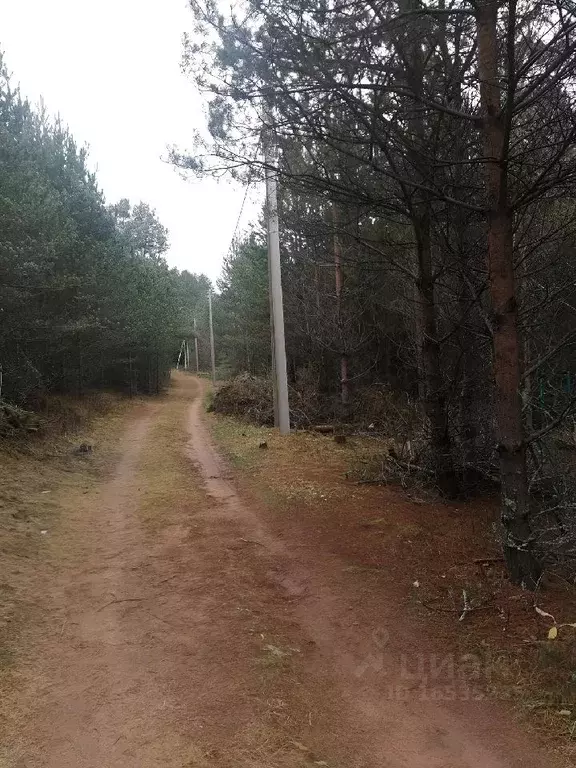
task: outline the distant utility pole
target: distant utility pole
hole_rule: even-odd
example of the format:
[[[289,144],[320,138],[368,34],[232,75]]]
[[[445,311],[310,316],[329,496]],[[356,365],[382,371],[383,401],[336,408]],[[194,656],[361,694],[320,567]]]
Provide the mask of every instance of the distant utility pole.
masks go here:
[[[195,357],[196,369],[196,373],[200,372],[199,371],[199,359],[198,340],[196,332],[196,319],[194,316],[193,320],[194,336]]]
[[[215,352],[214,341],[213,325],[212,304],[212,290],[210,289],[208,293],[209,315],[209,324],[210,344],[211,362],[212,380],[214,386],[216,382]]]
[[[185,341],[183,340],[181,344],[177,361],[177,365],[176,369],[179,370],[181,358],[182,358],[183,351],[184,349]]]
[[[280,255],[278,207],[277,196],[277,176],[273,166],[273,159],[270,132],[264,142],[264,149],[267,207],[268,260],[270,291],[272,338],[272,367],[278,415],[278,426],[281,434],[288,434],[290,430],[290,423],[284,321]],[[270,121],[270,116],[267,112],[267,120]]]

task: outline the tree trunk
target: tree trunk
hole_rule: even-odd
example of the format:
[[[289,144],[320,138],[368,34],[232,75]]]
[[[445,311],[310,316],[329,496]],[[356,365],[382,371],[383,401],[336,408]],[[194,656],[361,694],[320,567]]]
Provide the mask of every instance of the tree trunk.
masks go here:
[[[533,552],[527,487],[526,450],[522,420],[521,390],[521,346],[518,330],[518,315],[515,287],[513,253],[513,212],[509,204],[507,160],[507,133],[505,120],[502,114],[499,78],[497,26],[499,0],[485,0],[478,5],[477,18],[479,77],[481,102],[484,116],[483,129],[485,164],[485,182],[488,210],[488,265],[490,294],[492,307],[496,420],[502,493],[502,506],[501,517],[504,530],[504,554],[511,580],[533,590],[542,572]]]
[[[342,262],[342,242],[339,228],[341,224],[336,202],[334,203],[332,211],[334,228],[333,235],[333,246],[334,256],[335,278],[336,311],[339,339],[341,348],[340,361],[340,394],[342,405],[348,404],[349,400],[348,358],[345,348],[345,343],[343,326],[342,321],[342,293],[343,285]]]
[[[460,358],[458,368],[455,373],[458,377],[457,420],[456,429],[458,438],[459,461],[462,465],[461,480],[462,490],[468,494],[474,494],[478,489],[483,487],[482,478],[486,462],[491,462],[494,443],[494,434],[491,415],[493,402],[491,382],[492,374],[490,369],[489,352],[481,340],[482,322],[476,309],[471,303],[466,286],[460,285],[460,326],[458,330],[458,342]]]
[[[439,348],[437,337],[437,323],[434,290],[434,278],[432,272],[432,261],[429,214],[427,209],[414,223],[417,248],[418,266],[419,274],[417,284],[420,332],[420,347],[424,384],[424,406],[430,429],[431,447],[437,485],[443,495],[452,498],[458,494],[458,482],[454,468],[448,424],[446,394],[443,384]]]
[[[436,483],[442,494],[450,498],[458,495],[459,485],[453,462],[452,445],[448,427],[448,404],[443,380],[438,335],[435,296],[435,278],[433,272],[431,229],[431,203],[427,192],[408,194],[407,204],[411,212],[410,217],[415,236],[418,273],[416,284],[418,311],[418,352],[422,370],[420,391],[423,395],[424,408],[430,430],[430,440]],[[421,39],[427,34],[424,18],[416,15],[401,31],[395,42],[400,57],[404,62],[403,74],[413,95],[413,101],[406,116],[408,129],[406,139],[408,143],[407,156],[418,180],[424,188],[437,173],[437,169],[433,168],[423,150],[429,141],[421,106],[424,90],[425,73],[428,65],[422,48]],[[416,0],[400,0],[399,7],[400,12],[409,14],[421,8],[421,3]]]

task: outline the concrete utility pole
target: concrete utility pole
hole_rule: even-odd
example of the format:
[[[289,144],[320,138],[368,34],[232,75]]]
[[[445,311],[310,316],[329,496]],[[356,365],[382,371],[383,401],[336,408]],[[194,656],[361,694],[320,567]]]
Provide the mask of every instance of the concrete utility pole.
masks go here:
[[[290,430],[290,425],[285,338],[280,256],[279,229],[277,194],[277,177],[274,168],[269,135],[264,143],[267,208],[268,258],[273,346],[272,351],[273,371],[278,413],[278,425],[281,434],[288,434]],[[270,120],[269,114],[266,119]]]
[[[216,382],[215,352],[214,341],[213,325],[212,306],[212,292],[210,288],[208,295],[209,313],[209,324],[210,344],[211,360],[212,380],[214,386]]]
[[[195,316],[193,320],[194,336],[195,358],[196,369],[196,373],[200,372],[199,371],[199,360],[198,339],[196,333],[196,319]]]
[[[276,369],[275,354],[275,342],[274,327],[273,312],[272,289],[272,283],[270,273],[268,269],[269,305],[271,341],[271,371],[272,385],[273,403],[274,425],[275,428],[279,428],[279,414],[278,395]]]

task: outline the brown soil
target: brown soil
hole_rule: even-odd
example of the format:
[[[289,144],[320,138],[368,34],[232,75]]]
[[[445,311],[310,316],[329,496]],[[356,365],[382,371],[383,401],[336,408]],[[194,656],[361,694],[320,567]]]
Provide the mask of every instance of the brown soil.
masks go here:
[[[387,443],[357,436],[342,445],[315,433],[294,432],[288,437],[215,414],[208,419],[217,441],[237,468],[233,479],[244,497],[268,502],[259,506],[259,515],[276,537],[302,542],[314,560],[320,551],[337,557],[345,589],[355,591],[363,627],[377,637],[376,649],[384,633],[405,679],[400,686],[388,690],[391,697],[410,696],[407,683],[414,671],[421,697],[446,702],[473,694],[503,704],[553,753],[560,754],[567,765],[576,764],[576,634],[572,625],[576,616],[576,595],[571,578],[550,570],[534,594],[512,586],[507,578],[497,534],[498,502],[494,499],[442,504],[425,486],[407,493],[390,485],[357,483],[357,477],[366,478],[366,466],[379,468]],[[555,619],[559,627],[557,640],[546,639]],[[403,620],[389,629],[390,616],[384,605]],[[267,442],[268,451],[257,449],[262,440]]]
[[[202,415],[202,384],[192,377],[178,376],[168,400],[138,407],[124,436],[114,476],[93,494],[79,494],[51,536],[52,568],[40,568],[29,589],[45,607],[44,620],[28,636],[27,648],[17,657],[17,690],[5,698],[6,725],[4,766],[18,768],[208,767],[289,768],[318,765],[333,768],[540,768],[558,765],[518,729],[504,706],[486,699],[478,680],[478,658],[455,658],[421,636],[420,624],[404,611],[399,584],[372,580],[375,564],[369,557],[353,570],[336,535],[326,537],[287,507],[283,514],[249,496],[240,497],[225,465],[212,446]],[[170,493],[150,488],[143,466],[149,466],[152,447],[161,461],[170,461]],[[187,413],[187,422],[164,444],[155,444],[167,431],[158,429],[168,412],[174,418]],[[150,494],[156,493],[156,523],[150,526]],[[185,449],[194,465],[178,464]],[[188,427],[190,442],[184,447],[184,428]]]

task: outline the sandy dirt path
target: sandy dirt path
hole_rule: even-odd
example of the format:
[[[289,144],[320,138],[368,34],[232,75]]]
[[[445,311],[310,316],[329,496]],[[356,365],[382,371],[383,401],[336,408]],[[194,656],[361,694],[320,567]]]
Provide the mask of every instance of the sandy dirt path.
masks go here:
[[[280,537],[267,525],[265,510],[240,498],[211,443],[202,415],[201,382],[181,375],[168,399],[139,407],[122,439],[121,457],[112,478],[62,519],[54,547],[67,553],[57,573],[41,586],[49,617],[22,665],[5,765],[11,768],[185,768],[240,766],[244,768],[323,766],[333,768],[543,768],[557,764],[539,753],[499,707],[474,695],[448,703],[426,695],[410,661],[422,657],[422,649],[403,658],[393,637],[400,622],[392,606],[383,607],[378,629],[365,620],[354,593],[341,582],[342,563],[328,553],[311,552],[297,530]],[[149,491],[140,465],[147,445],[167,433],[157,429],[169,408],[183,417],[179,435],[172,435],[172,449],[189,457],[175,472],[175,482],[190,488],[190,501],[173,505],[168,497],[158,515],[167,522],[147,530],[140,512]],[[399,637],[410,636],[405,622]]]

